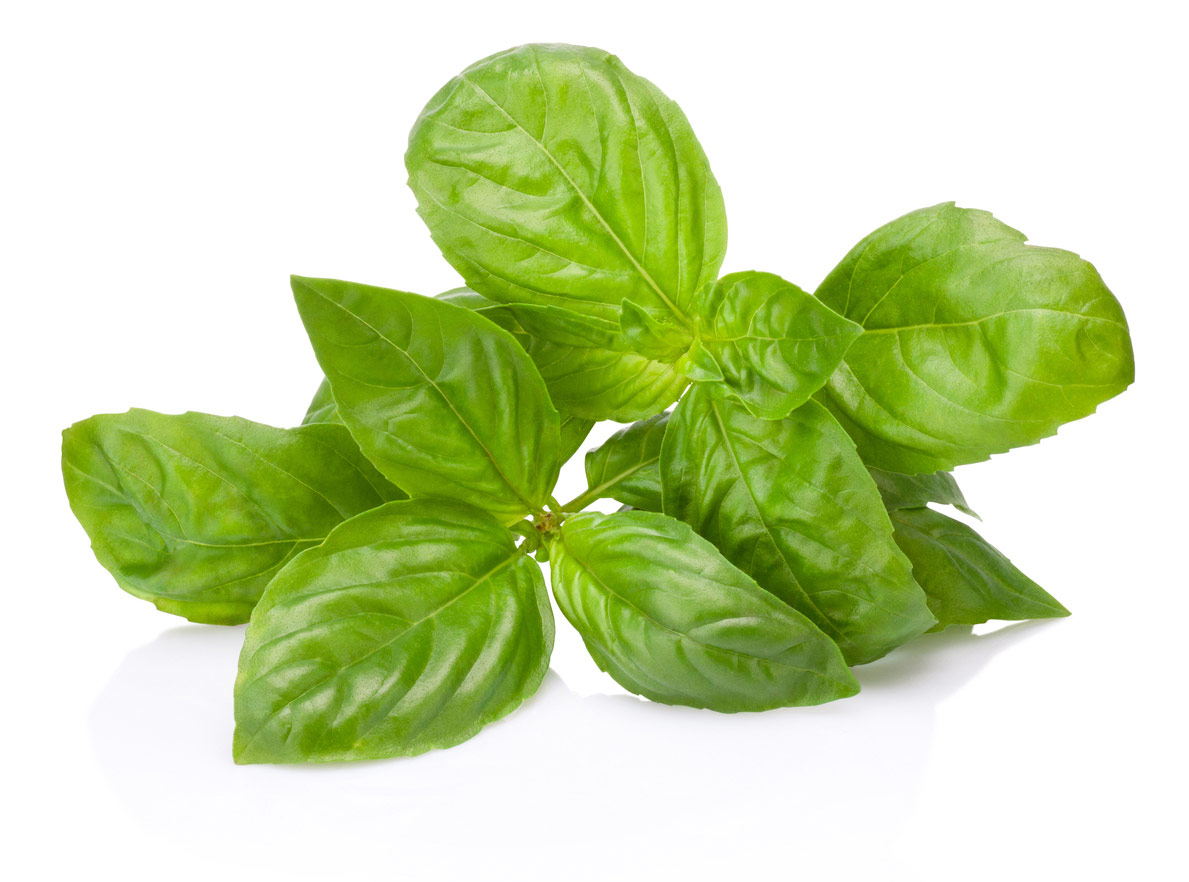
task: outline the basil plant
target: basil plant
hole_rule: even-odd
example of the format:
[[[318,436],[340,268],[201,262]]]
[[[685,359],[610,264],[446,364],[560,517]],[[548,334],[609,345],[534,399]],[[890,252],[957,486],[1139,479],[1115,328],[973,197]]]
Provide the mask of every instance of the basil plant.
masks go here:
[[[654,701],[731,712],[820,704],[859,692],[849,667],[873,661],[924,632],[956,624],[1068,615],[1065,608],[942,505],[972,514],[949,470],[1043,439],[1133,382],[1132,346],[1122,309],[1093,267],[1071,252],[1037,247],[988,213],[947,203],[909,213],[862,238],[813,293],[768,271],[722,273],[727,227],[722,193],[686,117],[672,100],[609,54],[592,48],[530,44],[483,59],[443,86],[413,125],[406,157],[410,185],[434,240],[466,285],[434,297],[334,280],[293,278],[293,296],[325,377],[301,426],[286,429],[204,414],[163,415],[140,410],[82,420],[64,432],[63,469],[68,498],[100,561],[126,591],[193,622],[248,625],[235,686],[234,758],[241,763],[320,762],[410,755],[463,742],[534,694],[548,668],[556,623],[539,560],[548,562],[553,599],[600,667],[627,689]],[[629,424],[584,458],[589,489],[568,503],[553,497],[559,471],[599,419]],[[601,498],[624,504],[612,515],[583,510]]]

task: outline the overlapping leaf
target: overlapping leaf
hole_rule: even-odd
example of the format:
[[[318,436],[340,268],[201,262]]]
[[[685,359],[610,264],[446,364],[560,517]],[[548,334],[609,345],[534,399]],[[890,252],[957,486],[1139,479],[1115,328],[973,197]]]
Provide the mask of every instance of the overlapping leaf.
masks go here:
[[[1121,308],[1092,265],[1070,252],[1025,245],[1025,236],[981,211],[962,209],[948,203],[910,213],[870,234],[833,270],[816,292],[821,301],[865,328],[820,397],[853,436],[866,463],[907,474],[944,470],[1051,436],[1062,423],[1086,416],[1134,381],[1134,363],[1128,327]]]
[[[536,690],[548,667],[554,632],[552,615],[539,566],[514,547],[511,534],[489,515],[462,504],[425,500],[398,502],[375,509],[339,525],[321,546],[298,556],[273,579],[248,628],[236,683],[234,755],[238,763],[284,763],[368,759],[413,754],[457,744],[516,707]]]
[[[671,418],[662,447],[661,471],[665,512],[690,524],[763,587],[804,614],[839,644],[849,664],[869,662],[928,629],[934,623],[921,591],[912,578],[909,562],[895,545],[890,524],[877,489],[855,451],[854,445],[825,409],[811,400],[783,420],[765,420],[752,416],[738,403],[716,399],[699,384],[682,399]]]
[[[659,512],[661,485],[659,462],[661,446],[670,415],[666,412],[631,425],[612,435],[603,445],[586,453],[585,470],[590,498],[612,498],[626,505]]]
[[[537,370],[512,336],[475,312],[433,298],[350,283],[294,277],[292,290],[341,417],[362,449],[378,469],[412,496],[454,499],[469,502],[511,524],[530,512],[541,511],[557,478],[561,460],[559,419]]]
[[[568,519],[551,548],[553,588],[561,610],[580,633],[595,661],[624,687],[656,701],[732,712],[821,703],[855,694],[859,690],[836,645],[803,616],[764,591],[686,525],[655,512],[628,512],[609,515],[586,513]]]
[[[320,543],[342,520],[404,495],[387,481],[365,460],[345,427],[326,423],[283,430],[237,418],[193,413],[166,415],[135,409],[123,414],[99,415],[75,424],[63,433],[62,468],[71,508],[91,539],[94,553],[123,589],[165,611],[201,623],[232,624],[246,622],[270,578],[297,553]]]

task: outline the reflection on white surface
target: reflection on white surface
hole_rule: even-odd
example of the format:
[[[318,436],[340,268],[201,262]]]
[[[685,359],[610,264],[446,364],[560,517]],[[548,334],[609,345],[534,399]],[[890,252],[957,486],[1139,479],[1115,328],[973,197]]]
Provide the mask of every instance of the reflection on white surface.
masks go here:
[[[128,655],[98,699],[89,717],[93,746],[113,788],[151,837],[218,844],[226,836],[251,836],[264,860],[271,849],[294,849],[331,825],[339,842],[400,855],[400,871],[461,869],[479,853],[491,860],[486,878],[503,878],[498,867],[515,858],[509,878],[557,865],[536,843],[562,843],[593,876],[615,872],[615,862],[597,843],[612,835],[619,859],[631,858],[637,871],[664,865],[667,841],[689,861],[731,861],[723,867],[747,868],[746,851],[724,850],[721,842],[776,836],[794,852],[801,843],[845,842],[854,823],[893,841],[908,817],[929,758],[936,707],[999,653],[1046,626],[1024,622],[981,636],[956,628],[920,639],[878,662],[855,670],[864,690],[855,698],[819,707],[733,715],[651,704],[626,695],[578,696],[551,670],[538,694],[513,714],[459,747],[410,759],[304,767],[235,766],[231,761],[232,689],[243,628],[178,627]],[[312,875],[333,870],[341,856],[313,853],[302,869]],[[564,815],[550,809],[562,792],[570,808]],[[747,794],[748,811],[735,810],[740,795]]]

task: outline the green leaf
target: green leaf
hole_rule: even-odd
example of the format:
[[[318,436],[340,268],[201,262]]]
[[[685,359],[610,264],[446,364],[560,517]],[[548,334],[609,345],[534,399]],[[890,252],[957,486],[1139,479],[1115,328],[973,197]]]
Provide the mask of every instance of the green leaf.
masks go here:
[[[312,400],[302,421],[302,426],[314,423],[332,423],[343,424],[338,414],[336,404],[328,380],[323,378]]]
[[[663,315],[656,315],[630,301],[624,300],[620,317],[620,328],[629,346],[635,351],[649,358],[666,363],[676,362],[689,349],[693,339],[689,329],[672,321]]]
[[[870,467],[867,469],[874,480],[886,507],[890,511],[908,508],[923,507],[932,502],[952,506],[972,517],[979,517],[969,506],[952,473],[943,472],[921,475],[905,475]]]
[[[1067,616],[1070,612],[968,526],[928,508],[907,508],[891,511],[896,541],[912,562],[915,577],[927,595],[929,607],[937,619],[936,631],[954,624],[974,625],[993,619],[1016,620]]]
[[[476,311],[513,333],[537,366],[545,381],[553,402],[561,411],[592,420],[611,420],[626,422],[653,415],[676,401],[689,382],[673,365],[650,360],[633,352],[596,348],[575,347],[529,335],[521,326],[510,306],[499,304],[463,287],[443,294],[438,297]]]
[[[783,420],[769,421],[752,416],[739,404],[717,399],[699,384],[678,404],[666,432],[660,461],[665,512],[688,523],[763,587],[801,612],[839,644],[849,664],[868,663],[928,629],[934,623],[921,591],[912,578],[909,562],[894,544],[890,522],[875,485],[845,433],[821,406],[811,400]]]
[[[229,625],[246,622],[271,577],[298,552],[320,543],[339,522],[404,494],[386,481],[364,458],[344,426],[324,423],[283,430],[236,418],[193,413],[166,415],[135,409],[123,414],[98,415],[77,423],[63,432],[62,469],[70,506],[90,538],[95,556],[126,592],[153,603],[160,610],[198,622]]]
[[[726,222],[721,193],[688,121],[674,102],[607,52],[578,46],[533,44],[502,52],[476,63],[445,85],[429,102],[411,131],[406,163],[420,213],[444,255],[475,290],[500,301],[557,306],[615,322],[624,299],[686,322],[698,293],[715,279],[726,248]]]
[[[674,366],[649,359],[634,352],[575,348],[532,338],[527,351],[546,382],[553,400],[560,409],[589,419],[627,422],[651,416],[663,410],[679,398],[689,382]]]
[[[1053,435],[1061,424],[1091,414],[1099,404],[1123,391],[1135,379],[1132,346],[1123,311],[1092,265],[1070,252],[1024,245],[1025,236],[985,213],[944,204],[910,213],[870,234],[831,272],[816,294],[824,303],[865,328],[821,397],[853,436],[866,463],[906,475],[944,470]]]
[[[732,712],[817,704],[852,695],[859,689],[835,645],[803,616],[757,586],[686,525],[658,513],[635,511],[605,515],[589,512],[567,519],[550,550],[554,594],[562,611],[579,632],[596,663],[625,688],[656,701]]]
[[[369,759],[408,755],[458,744],[513,710],[536,691],[547,669],[554,638],[553,619],[539,566],[514,547],[512,534],[490,516],[469,506],[434,500],[401,501],[364,513],[334,529],[324,544],[299,556],[275,577],[252,617],[243,647],[235,691],[234,757],[237,763],[285,763]]]
[[[293,289],[298,307],[343,419],[363,451],[382,473],[413,496],[454,499],[471,503],[510,524],[544,507],[561,465],[559,418],[537,370],[511,335],[475,312],[429,297],[344,282],[293,277]]]
[[[561,307],[530,304],[513,304],[508,307],[526,333],[531,336],[562,345],[581,348],[626,349],[619,335],[619,324],[607,320],[583,315]]]
[[[666,412],[626,427],[617,432],[599,447],[588,452],[585,458],[585,469],[589,490],[584,496],[594,498],[611,498],[630,506],[656,511],[660,511],[661,489],[659,462],[661,446],[670,414]]]
[[[708,320],[699,328],[701,351],[694,353],[692,379],[715,379],[715,391],[742,402],[753,415],[768,419],[781,419],[810,398],[829,378],[863,328],[841,316],[804,291],[774,274],[752,271],[729,274],[717,282],[706,305]]]
[[[560,457],[562,462],[569,460],[582,445],[595,423],[592,421],[563,412],[560,416],[560,434],[561,450]]]

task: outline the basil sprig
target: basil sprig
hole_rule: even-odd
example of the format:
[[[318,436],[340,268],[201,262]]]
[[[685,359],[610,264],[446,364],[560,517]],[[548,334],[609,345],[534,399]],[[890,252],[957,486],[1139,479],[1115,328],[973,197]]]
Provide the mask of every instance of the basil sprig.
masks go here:
[[[62,465],[68,498],[100,561],[128,593],[196,622],[249,623],[235,687],[234,759],[243,763],[322,762],[410,755],[463,742],[534,694],[548,668],[555,623],[540,562],[548,561],[553,598],[599,665],[626,688],[655,701],[732,712],[824,703],[859,691],[848,666],[872,661],[928,630],[989,620],[1067,616],[1067,610],[966,524],[931,507],[946,505],[974,515],[949,469],[1040,440],[1128,387],[1135,369],[1123,311],[1092,266],[1070,252],[1037,247],[989,214],[948,203],[908,214],[862,239],[813,294],[767,271],[720,273],[727,243],[724,199],[686,116],[655,86],[600,49],[530,44],[483,59],[444,85],[414,124],[406,157],[410,185],[434,240],[467,284],[434,297],[328,279],[292,278],[295,302],[325,376],[300,426],[286,429],[204,414],[163,415],[137,410],[79,421],[64,432]],[[554,498],[559,471],[600,419],[631,423],[584,456],[588,489],[567,503]],[[613,515],[583,510],[600,498],[625,505]]]

